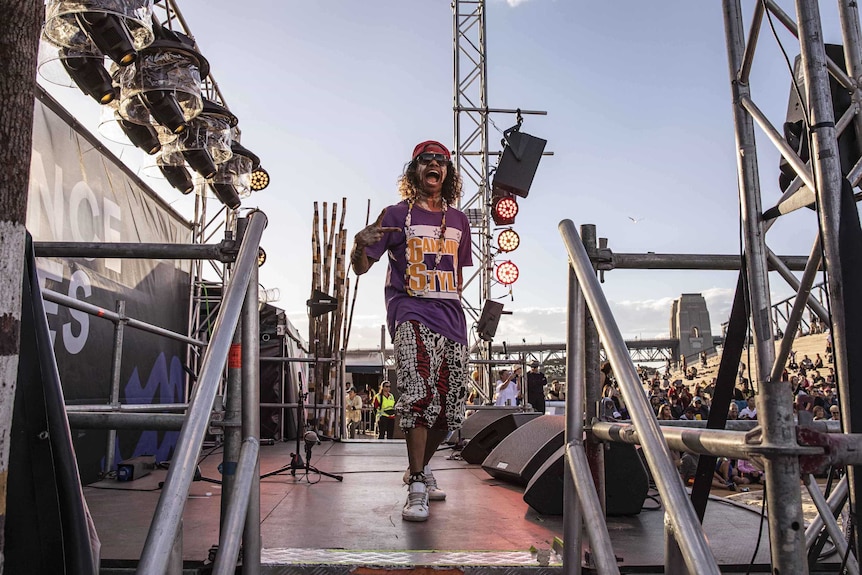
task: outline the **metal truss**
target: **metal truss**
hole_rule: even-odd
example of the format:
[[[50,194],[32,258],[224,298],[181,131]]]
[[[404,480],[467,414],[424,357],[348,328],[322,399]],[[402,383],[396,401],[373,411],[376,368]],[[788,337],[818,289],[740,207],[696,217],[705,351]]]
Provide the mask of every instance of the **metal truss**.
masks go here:
[[[464,279],[463,300],[465,309],[474,323],[478,321],[483,302],[490,297],[491,279],[493,264],[491,255],[490,192],[488,185],[489,170],[488,149],[488,128],[485,0],[454,0],[453,5],[454,59],[454,121],[455,165],[463,181],[463,194],[460,208],[468,215],[472,231],[472,243],[475,271],[471,276]]]
[[[217,204],[219,208],[213,216],[208,215],[207,183],[195,175],[196,181],[192,244],[204,244],[212,240],[219,241],[235,235],[237,216],[236,211]],[[194,260],[192,264],[192,276],[189,318],[189,333],[205,339],[208,337],[208,317],[213,309],[211,296],[207,296],[207,287],[215,284],[204,279],[205,267],[209,266],[223,284],[228,278],[230,267],[212,261]],[[176,0],[164,0],[153,5],[154,16],[164,28],[180,32],[194,40],[194,36],[180,10]],[[212,66],[207,77],[201,79],[201,90],[203,98],[230,109],[212,73]],[[192,346],[188,346],[189,364],[198,368],[202,361],[202,349]],[[240,130],[236,127],[232,138],[240,140]],[[191,386],[185,388],[190,391]]]

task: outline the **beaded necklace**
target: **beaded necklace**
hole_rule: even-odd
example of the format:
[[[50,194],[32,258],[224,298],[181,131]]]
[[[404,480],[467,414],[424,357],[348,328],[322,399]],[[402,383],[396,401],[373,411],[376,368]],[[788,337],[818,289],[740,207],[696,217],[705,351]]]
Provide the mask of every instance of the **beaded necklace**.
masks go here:
[[[431,280],[431,272],[436,271],[442,259],[445,246],[446,222],[446,213],[448,205],[445,200],[441,203],[442,215],[440,227],[438,228],[436,252],[434,266],[425,272],[426,278],[425,286],[422,291],[418,291],[410,289],[410,277],[408,271],[405,270],[404,284],[407,294],[414,297],[420,297],[428,293]],[[405,220],[405,235],[408,242],[412,238],[417,237],[412,228],[412,211],[415,201],[411,199],[408,202],[408,211]]]

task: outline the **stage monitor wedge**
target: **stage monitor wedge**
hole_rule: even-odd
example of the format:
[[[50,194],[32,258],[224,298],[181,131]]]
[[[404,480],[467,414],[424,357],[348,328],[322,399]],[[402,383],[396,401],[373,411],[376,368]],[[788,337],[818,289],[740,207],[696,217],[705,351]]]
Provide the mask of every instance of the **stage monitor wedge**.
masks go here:
[[[472,464],[481,464],[498,445],[502,441],[518,428],[539,417],[539,413],[528,413],[516,412],[510,413],[492,421],[473,436],[461,452],[462,460]]]
[[[534,475],[547,459],[564,444],[565,428],[565,417],[561,415],[542,415],[519,427],[498,444],[482,463],[482,468],[493,477],[526,487]]]

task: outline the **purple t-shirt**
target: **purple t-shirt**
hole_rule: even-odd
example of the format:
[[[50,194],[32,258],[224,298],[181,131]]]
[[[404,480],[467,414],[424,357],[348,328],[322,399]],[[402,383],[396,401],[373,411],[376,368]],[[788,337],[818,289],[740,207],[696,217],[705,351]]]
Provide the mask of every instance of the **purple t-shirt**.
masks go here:
[[[385,234],[378,243],[366,247],[366,256],[377,261],[388,251],[389,263],[385,286],[387,321],[390,336],[394,337],[396,327],[405,321],[417,320],[434,332],[467,346],[466,322],[458,291],[458,277],[463,267],[473,266],[469,223],[462,211],[449,207],[445,213],[446,223],[445,241],[441,251],[439,237],[443,213],[428,211],[413,204],[410,231],[405,228],[408,206],[406,200],[387,208],[381,223],[382,227],[398,227],[402,231]],[[405,286],[405,277],[408,281],[409,293]]]

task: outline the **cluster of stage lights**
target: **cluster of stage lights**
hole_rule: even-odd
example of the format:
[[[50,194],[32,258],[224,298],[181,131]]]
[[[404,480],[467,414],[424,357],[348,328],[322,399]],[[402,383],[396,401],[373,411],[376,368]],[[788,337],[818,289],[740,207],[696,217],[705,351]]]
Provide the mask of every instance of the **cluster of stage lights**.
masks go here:
[[[519,210],[515,197],[510,195],[500,195],[494,199],[492,206],[492,218],[496,226],[511,226],[514,222]],[[508,227],[497,234],[497,247],[500,253],[509,253],[517,249],[520,244],[520,237],[514,229]],[[497,281],[504,285],[510,285],[518,279],[519,273],[518,267],[509,259],[496,266],[495,274]]]
[[[68,75],[82,91],[104,106],[110,106],[122,130],[132,143],[150,155],[158,154],[156,164],[172,186],[184,193],[190,193],[194,188],[187,166],[204,178],[222,202],[233,210],[240,206],[239,197],[266,188],[270,176],[261,168],[259,159],[241,146],[238,159],[227,166],[237,145],[236,118],[231,125],[215,125],[213,117],[233,117],[226,109],[221,115],[206,112],[216,104],[202,99],[201,85],[209,74],[209,64],[197,50],[193,39],[179,32],[162,27],[153,17],[151,1],[118,3],[114,0],[47,0],[43,39],[59,51],[42,62],[59,59]],[[218,142],[226,153],[218,154]]]

